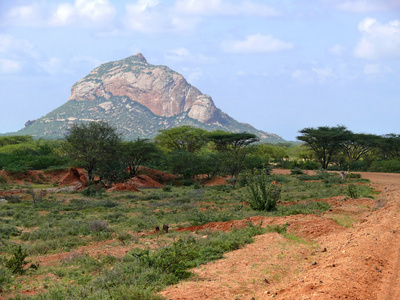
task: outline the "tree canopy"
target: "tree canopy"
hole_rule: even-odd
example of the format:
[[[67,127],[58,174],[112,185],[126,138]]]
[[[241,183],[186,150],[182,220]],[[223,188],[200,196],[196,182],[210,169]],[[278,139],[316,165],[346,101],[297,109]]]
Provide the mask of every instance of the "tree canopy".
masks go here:
[[[339,126],[333,127],[324,126],[316,128],[305,128],[299,131],[302,135],[296,137],[299,140],[305,142],[307,146],[311,148],[315,153],[321,164],[323,169],[327,169],[328,166],[332,159],[343,147],[346,141],[350,139],[352,132],[348,130],[345,126],[341,126],[337,125]]]
[[[184,126],[176,127],[164,130],[160,130],[160,134],[156,136],[154,140],[161,147],[171,151],[176,150],[185,150],[191,153],[195,153],[208,143],[208,136],[209,132],[205,130],[200,128],[196,128],[189,126]]]
[[[129,168],[129,173],[130,177],[134,177],[136,174],[139,166],[157,157],[159,150],[155,144],[151,142],[147,139],[137,139],[136,141],[126,142],[122,142],[119,147],[119,156],[124,166]]]
[[[106,163],[106,162],[115,158],[117,152],[118,146],[121,141],[121,137],[112,126],[105,122],[101,121],[99,122],[95,122],[75,124],[71,127],[66,137],[66,151],[70,157],[83,163],[88,174],[88,178],[89,182],[93,181],[95,169],[100,165]]]

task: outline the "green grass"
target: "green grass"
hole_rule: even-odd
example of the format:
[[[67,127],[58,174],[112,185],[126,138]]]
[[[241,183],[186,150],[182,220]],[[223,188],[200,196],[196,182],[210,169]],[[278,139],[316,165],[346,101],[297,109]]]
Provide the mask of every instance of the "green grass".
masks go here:
[[[267,182],[277,181],[282,184],[281,201],[284,205],[278,205],[276,210],[271,212],[258,212],[245,205],[247,195],[244,188],[233,188],[229,186],[203,187],[171,187],[166,190],[160,189],[152,189],[133,192],[83,194],[78,192],[47,194],[34,207],[30,195],[6,196],[7,202],[0,203],[0,257],[10,259],[16,244],[21,245],[31,257],[35,255],[67,252],[92,242],[114,239],[113,245],[129,244],[135,249],[124,257],[76,255],[68,255],[59,266],[45,267],[41,265],[35,273],[31,271],[20,277],[10,277],[8,270],[4,266],[4,260],[0,260],[0,287],[7,291],[11,285],[16,286],[16,291],[25,289],[32,275],[48,276],[49,272],[58,277],[56,281],[48,279],[48,292],[34,297],[34,299],[79,299],[85,297],[89,299],[161,299],[154,293],[168,285],[190,276],[190,268],[222,257],[224,253],[239,248],[252,241],[252,236],[269,231],[278,232],[290,239],[295,237],[287,235],[285,226],[270,226],[265,229],[252,226],[242,230],[236,230],[229,233],[219,232],[206,232],[198,234],[173,232],[166,234],[162,233],[142,238],[137,237],[140,232],[150,232],[158,225],[169,224],[171,229],[181,227],[220,221],[241,220],[257,215],[266,216],[287,216],[297,214],[320,214],[330,208],[329,204],[318,199],[340,195],[347,196],[350,183],[354,192],[363,197],[371,195],[372,191],[367,185],[358,185],[361,179],[354,178],[345,184],[330,176],[309,182],[299,175],[286,176],[280,175],[270,175]],[[338,223],[344,226],[351,226],[352,220],[341,216],[335,216]],[[37,185],[38,188],[46,186],[46,182]]]

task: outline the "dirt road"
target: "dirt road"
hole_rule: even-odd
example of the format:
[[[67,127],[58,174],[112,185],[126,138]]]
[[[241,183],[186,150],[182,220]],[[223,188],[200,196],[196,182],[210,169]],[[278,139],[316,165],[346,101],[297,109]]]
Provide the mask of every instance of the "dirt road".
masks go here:
[[[224,259],[195,268],[196,278],[171,287],[161,293],[165,298],[174,300],[193,299],[296,299],[375,299],[379,300],[400,299],[400,174],[368,173],[361,173],[363,177],[371,180],[371,185],[380,192],[377,199],[355,199],[345,200],[337,197],[330,199],[333,209],[320,216],[300,215],[281,218],[265,218],[264,223],[290,223],[289,231],[297,234],[286,238],[276,233],[269,233],[257,237],[256,242],[236,251],[227,254]],[[338,223],[345,223],[350,222],[350,227],[339,226]]]

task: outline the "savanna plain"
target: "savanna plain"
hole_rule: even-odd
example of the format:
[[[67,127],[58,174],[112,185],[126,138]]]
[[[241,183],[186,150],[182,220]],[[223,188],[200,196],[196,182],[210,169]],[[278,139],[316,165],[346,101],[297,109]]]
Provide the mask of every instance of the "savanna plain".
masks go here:
[[[121,188],[118,192],[99,189],[68,190],[75,176],[85,171],[81,169],[33,171],[13,175],[1,170],[0,211],[0,246],[1,258],[0,279],[0,299],[83,299],[292,299],[399,299],[398,279],[400,266],[399,212],[400,174],[358,172],[349,174],[345,181],[337,172],[273,169],[267,177],[268,182],[279,188],[280,194],[275,211],[255,211],[249,204],[250,195],[244,178],[234,187],[223,178],[200,178],[189,186],[175,184],[173,175],[144,168],[137,174],[143,185],[136,191]]]

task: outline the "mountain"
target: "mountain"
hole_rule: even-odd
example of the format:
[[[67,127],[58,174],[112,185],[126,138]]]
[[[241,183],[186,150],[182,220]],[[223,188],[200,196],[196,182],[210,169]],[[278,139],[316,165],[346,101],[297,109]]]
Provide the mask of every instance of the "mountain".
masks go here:
[[[248,124],[238,122],[216,107],[211,97],[203,94],[196,88],[188,83],[182,75],[165,66],[149,64],[143,55],[140,53],[124,59],[103,64],[93,70],[86,76],[73,85],[71,89],[71,95],[66,103],[39,119],[26,122],[25,127],[16,133],[51,139],[63,138],[68,132],[68,128],[75,122],[85,122],[103,120],[115,126],[122,135],[124,139],[151,138],[157,135],[160,130],[182,125],[188,125],[205,129],[210,131],[219,129],[234,132],[249,132],[258,135],[262,140],[272,142],[283,141],[281,137],[273,134],[258,130]]]

